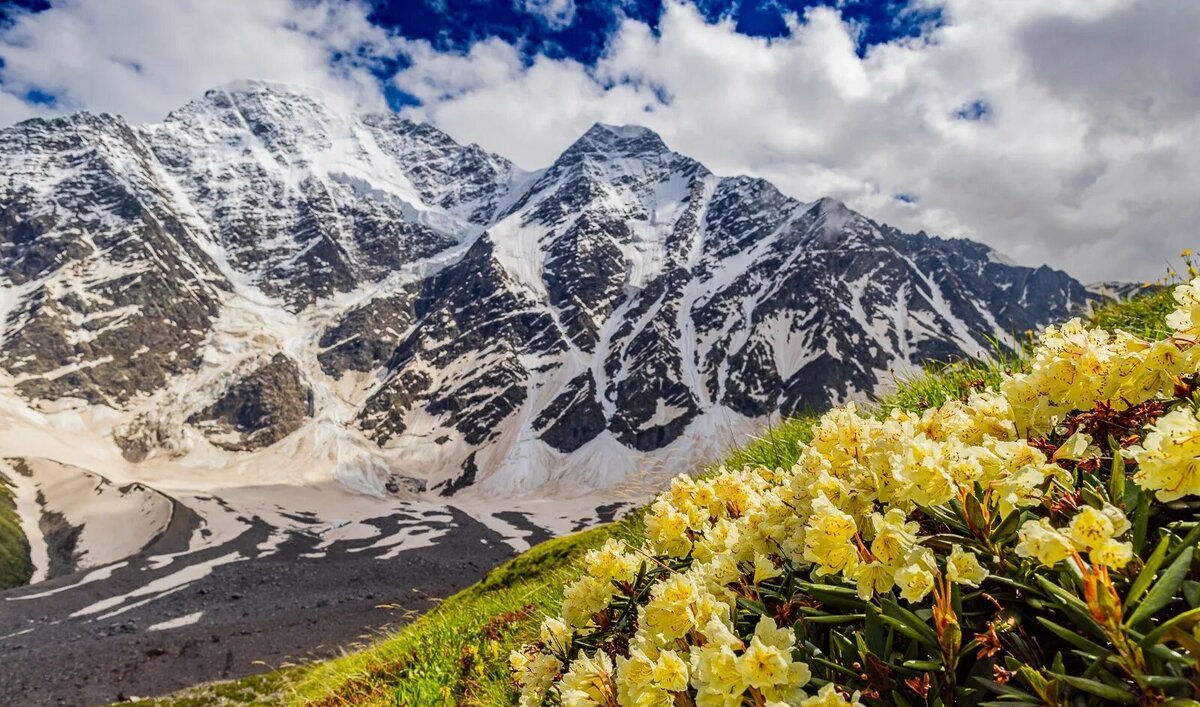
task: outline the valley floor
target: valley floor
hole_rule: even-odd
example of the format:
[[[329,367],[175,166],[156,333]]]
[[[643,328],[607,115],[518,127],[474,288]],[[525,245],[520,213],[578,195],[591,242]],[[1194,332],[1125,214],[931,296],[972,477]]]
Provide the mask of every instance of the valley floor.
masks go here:
[[[101,704],[166,693],[205,681],[235,678],[295,663],[330,657],[378,638],[380,631],[401,623],[478,579],[522,548],[551,534],[521,513],[399,503],[392,514],[360,521],[353,532],[317,532],[291,529],[285,533],[256,517],[237,516],[245,528],[221,542],[195,543],[205,530],[205,520],[177,502],[169,527],[149,546],[135,557],[0,593],[0,692],[6,703],[32,706]],[[600,508],[590,522],[611,519],[611,509]]]

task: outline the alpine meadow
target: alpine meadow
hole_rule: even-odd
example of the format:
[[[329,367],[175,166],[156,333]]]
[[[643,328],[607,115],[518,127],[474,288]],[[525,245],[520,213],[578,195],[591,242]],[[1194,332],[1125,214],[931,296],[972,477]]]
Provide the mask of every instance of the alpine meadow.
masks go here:
[[[1200,707],[1200,255],[1200,1],[1111,0],[0,0],[0,705],[35,707]]]

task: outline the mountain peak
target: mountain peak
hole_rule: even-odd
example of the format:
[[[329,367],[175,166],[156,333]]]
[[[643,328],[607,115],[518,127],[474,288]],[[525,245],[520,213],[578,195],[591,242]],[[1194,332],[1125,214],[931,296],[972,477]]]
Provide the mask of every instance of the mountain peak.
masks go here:
[[[583,149],[592,152],[601,152],[609,155],[628,156],[644,156],[665,153],[670,151],[659,135],[649,128],[636,125],[613,125],[596,122],[569,150]]]
[[[250,94],[301,95],[316,97],[320,97],[324,94],[320,89],[306,84],[274,81],[259,79],[242,79],[228,82],[214,87],[205,92],[205,96],[222,93]]]

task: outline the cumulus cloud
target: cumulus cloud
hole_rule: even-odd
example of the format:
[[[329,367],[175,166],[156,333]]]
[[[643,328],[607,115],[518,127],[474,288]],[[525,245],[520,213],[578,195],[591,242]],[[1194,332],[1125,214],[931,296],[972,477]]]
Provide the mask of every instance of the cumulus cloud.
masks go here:
[[[389,34],[367,22],[368,7],[356,2],[296,2],[292,0],[172,0],[168,3],[155,0],[58,0],[47,12],[19,15],[13,25],[0,32],[0,92],[0,123],[6,124],[38,114],[83,109],[118,113],[135,122],[159,121],[166,113],[215,86],[239,79],[258,78],[307,84],[322,90],[337,100],[379,108],[383,106],[379,85],[368,69],[373,57],[394,55]],[[55,103],[47,105],[22,100],[31,89],[54,96]]]
[[[980,239],[1024,264],[1050,263],[1085,279],[1157,277],[1178,250],[1200,241],[1200,83],[1200,4],[1125,0],[1064,0],[1058,3],[968,0],[943,1],[944,25],[923,37],[873,46],[863,57],[856,54],[856,32],[834,9],[816,8],[790,18],[790,34],[770,41],[738,34],[730,21],[708,23],[690,3],[667,2],[657,33],[638,21],[624,20],[595,67],[543,57],[523,62],[519,49],[493,38],[460,53],[439,52],[420,42],[405,45],[414,62],[394,80],[423,101],[409,113],[533,168],[545,165],[594,121],[644,124],[658,131],[674,149],[697,158],[719,173],[761,175],[802,200],[832,195],[876,218],[905,228]]]
[[[394,36],[369,22],[367,5],[337,0],[58,0],[50,11],[22,17],[0,33],[0,123],[80,108],[121,113],[134,122],[154,121],[215,85],[247,77],[306,83],[359,108],[383,108],[373,62],[403,55],[408,66],[394,77],[395,86],[421,100],[405,112],[533,168],[544,166],[594,122],[642,124],[657,130],[674,149],[699,159],[718,173],[762,175],[801,200],[833,195],[876,219],[907,229],[979,239],[1024,264],[1050,263],[1085,280],[1155,278],[1179,249],[1200,243],[1200,42],[1200,3],[1136,0],[918,0],[924,9],[939,7],[945,22],[922,37],[875,45],[860,57],[857,41],[862,28],[846,22],[834,8],[815,8],[788,18],[789,33],[771,40],[740,35],[730,20],[710,23],[686,0],[668,0],[656,30],[631,19],[620,21],[601,59],[593,66],[542,56],[493,37],[456,52]],[[557,27],[574,21],[575,0],[508,0]],[[26,100],[31,89],[56,95],[53,105]]]
[[[575,0],[517,0],[519,6],[529,13],[539,16],[551,29],[561,29],[569,26],[574,22],[576,9]]]

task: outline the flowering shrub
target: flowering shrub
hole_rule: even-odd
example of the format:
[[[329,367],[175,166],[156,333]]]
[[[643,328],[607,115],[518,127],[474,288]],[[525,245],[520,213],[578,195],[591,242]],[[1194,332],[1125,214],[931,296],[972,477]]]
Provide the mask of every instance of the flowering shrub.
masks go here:
[[[1194,549],[1200,534],[1200,396],[1194,396],[1200,369],[1200,278],[1175,290],[1179,308],[1168,319],[1174,335],[1157,341],[1085,327],[1077,320],[1045,330],[1024,372],[1005,376],[997,390],[983,390],[917,414],[897,409],[878,419],[849,405],[823,415],[792,469],[723,469],[705,479],[680,476],[646,511],[646,545],[636,548],[614,540],[587,554],[584,574],[566,589],[560,616],[544,620],[539,641],[510,656],[523,704],[733,707],[962,704],[1190,704],[1200,691],[1200,580]]]

